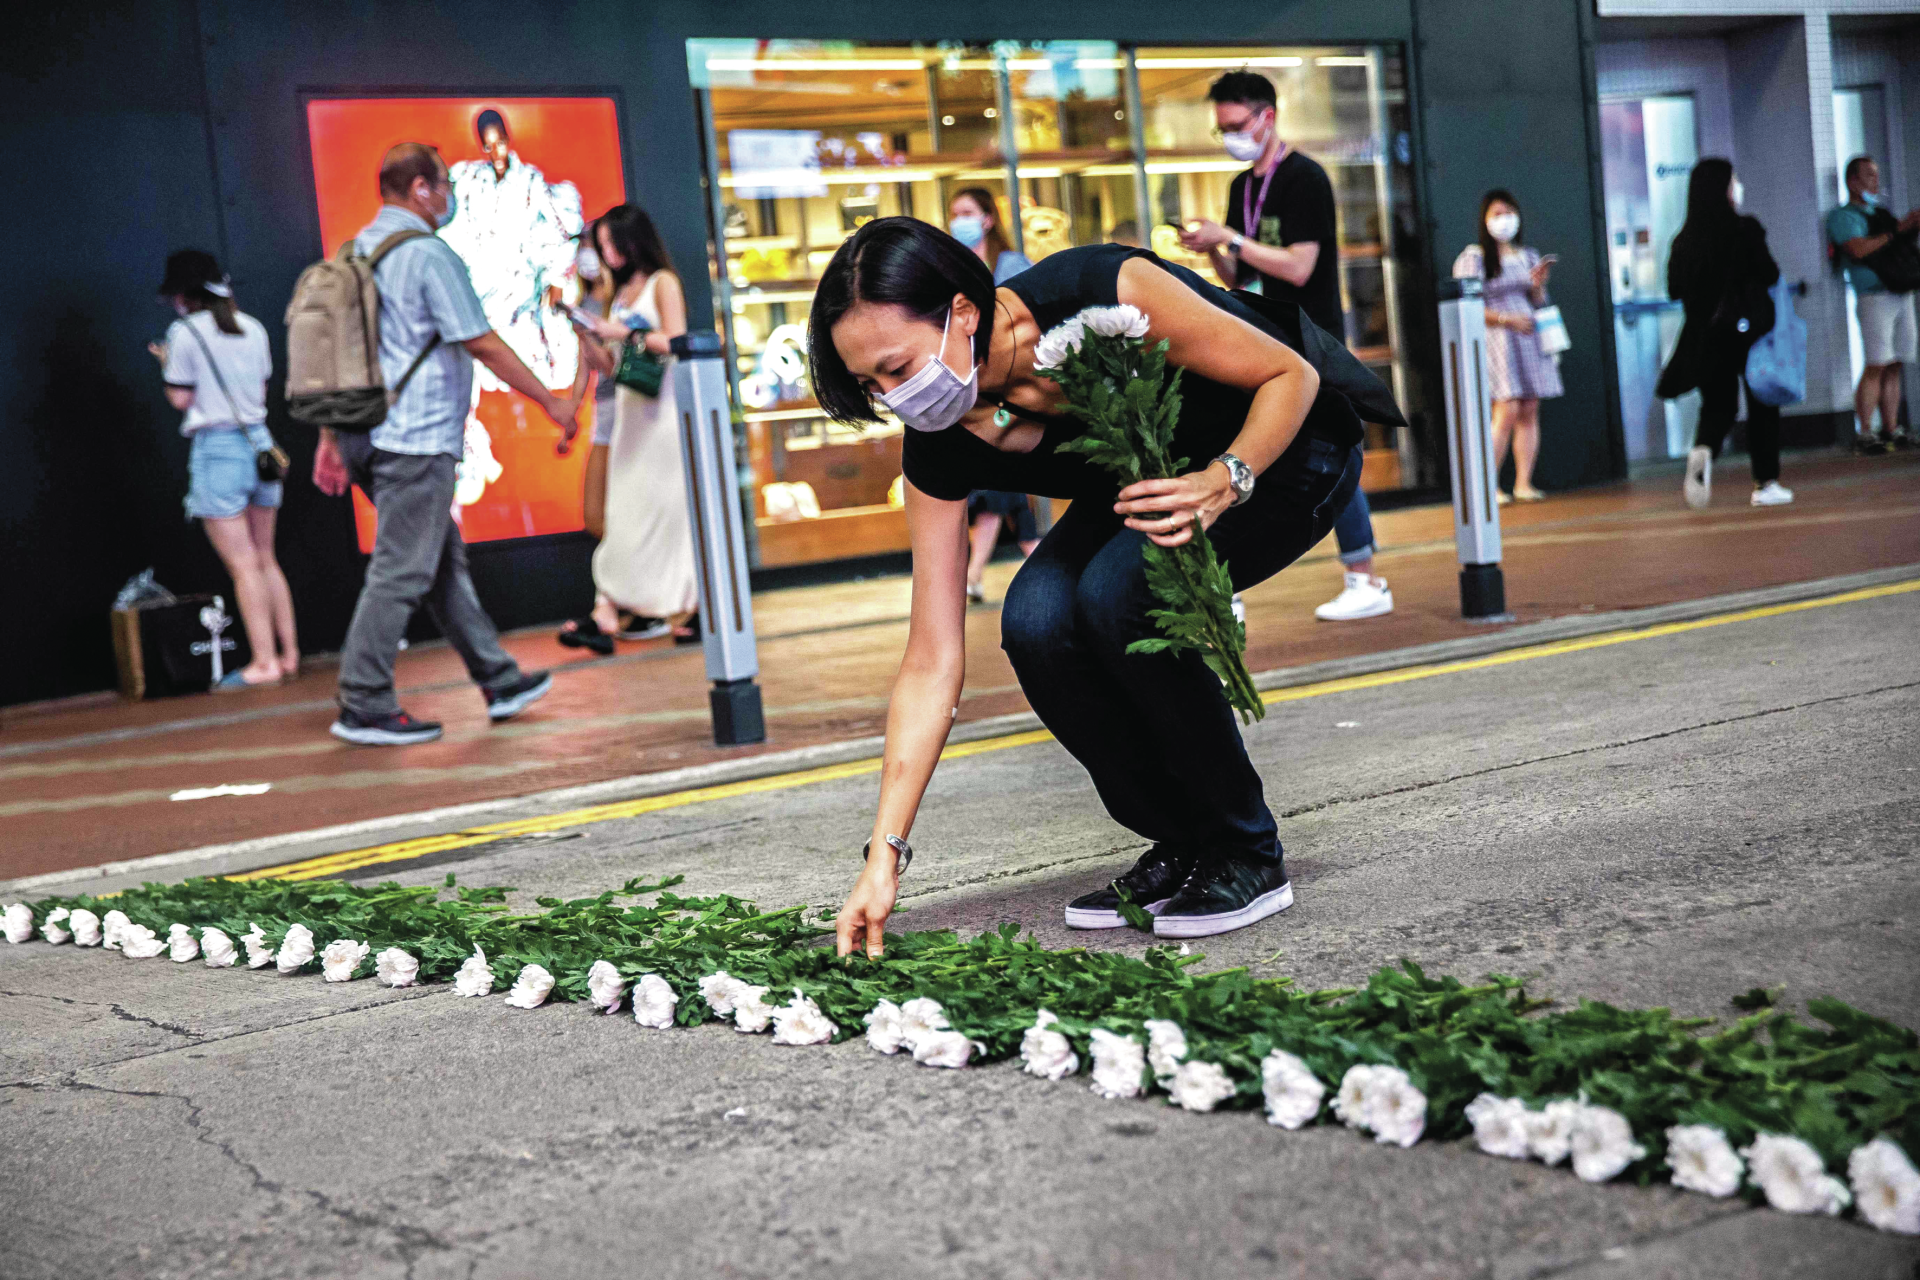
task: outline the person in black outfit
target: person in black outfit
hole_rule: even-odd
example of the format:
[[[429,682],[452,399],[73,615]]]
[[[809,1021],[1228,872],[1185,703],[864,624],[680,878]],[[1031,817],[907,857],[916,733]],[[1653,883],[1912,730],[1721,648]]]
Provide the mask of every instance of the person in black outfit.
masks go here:
[[[908,217],[868,222],[837,250],[818,287],[809,319],[812,384],[821,406],[839,422],[874,422],[879,398],[908,425],[901,454],[915,584],[907,644],[889,711],[880,799],[866,866],[838,918],[838,950],[880,954],[910,828],[950,728],[965,676],[964,596],[966,495],[975,488],[1007,490],[1075,500],[1015,576],[1002,609],[1002,642],[1031,705],[1055,736],[1088,770],[1109,813],[1154,844],[1117,883],[1157,914],[1156,934],[1192,937],[1245,926],[1292,903],[1275,824],[1220,684],[1196,654],[1126,654],[1129,642],[1156,634],[1142,562],[1142,544],[1180,545],[1197,517],[1240,588],[1266,579],[1321,539],[1358,482],[1361,420],[1400,421],[1387,389],[1292,304],[1228,293],[1142,249],[1106,244],[1058,251],[997,289],[980,259],[943,232]],[[1085,425],[1059,412],[1058,387],[1034,371],[1040,336],[1089,306],[1134,305],[1150,319],[1146,342],[1169,341],[1169,363],[1184,370],[1176,444],[1197,470],[1121,489],[1080,454],[1060,451]],[[1071,903],[1067,921],[1082,928],[1123,925],[1112,885]]]
[[[1656,386],[1656,395],[1670,400],[1698,387],[1702,397],[1694,447],[1689,454],[1682,487],[1688,506],[1703,509],[1711,499],[1711,468],[1733,423],[1749,349],[1774,326],[1774,305],[1767,291],[1781,276],[1767,247],[1765,230],[1756,218],[1738,212],[1741,189],[1730,162],[1720,157],[1697,161],[1690,178],[1687,217],[1669,252],[1668,296],[1683,302],[1684,323],[1673,353]],[[1782,505],[1793,501],[1793,493],[1779,484],[1780,417],[1778,408],[1759,399],[1747,388],[1747,438],[1754,485],[1750,501],[1753,506]]]
[[[1345,319],[1339,291],[1336,205],[1330,179],[1321,165],[1283,140],[1278,130],[1276,90],[1267,76],[1236,69],[1222,74],[1210,87],[1218,137],[1231,157],[1251,164],[1230,185],[1225,226],[1205,219],[1188,224],[1180,238],[1187,251],[1209,254],[1217,276],[1228,285],[1296,303],[1311,320],[1338,341],[1345,341]],[[1372,574],[1375,541],[1366,494],[1358,488],[1334,526],[1345,582],[1340,596],[1316,609],[1316,616],[1329,621],[1359,620],[1391,613],[1395,604],[1387,581]]]

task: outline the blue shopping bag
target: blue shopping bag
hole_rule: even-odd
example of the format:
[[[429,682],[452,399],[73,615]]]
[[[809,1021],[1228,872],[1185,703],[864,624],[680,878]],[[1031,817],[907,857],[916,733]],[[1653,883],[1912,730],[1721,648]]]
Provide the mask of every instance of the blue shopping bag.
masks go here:
[[[1804,400],[1806,389],[1806,363],[1807,325],[1794,311],[1791,289],[1783,278],[1771,288],[1776,316],[1773,328],[1750,347],[1745,373],[1751,394],[1768,405],[1781,406]]]

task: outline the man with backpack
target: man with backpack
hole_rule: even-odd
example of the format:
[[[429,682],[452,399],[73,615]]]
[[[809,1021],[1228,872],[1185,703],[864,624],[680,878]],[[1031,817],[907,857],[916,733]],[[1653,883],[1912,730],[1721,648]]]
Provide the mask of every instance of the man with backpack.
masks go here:
[[[572,439],[577,404],[546,389],[490,325],[460,257],[432,232],[452,219],[454,205],[447,167],[433,147],[403,142],[386,152],[378,177],[384,207],[354,242],[357,254],[372,260],[371,277],[378,292],[376,383],[386,412],[371,431],[323,425],[313,470],[314,484],[330,496],[345,494],[349,481],[359,484],[377,508],[378,523],[371,563],[344,643],[339,678],[340,715],[330,730],[335,737],[362,745],[405,745],[440,738],[441,725],[417,720],[399,707],[393,686],[396,654],[412,612],[424,603],[484,694],[490,720],[513,717],[552,688],[550,672],[523,673],[504,648],[472,585],[462,538],[451,512],[476,357],[511,387],[538,404]],[[301,315],[315,315],[304,276],[290,311],[290,399],[296,417],[301,415]]]
[[[1898,415],[1902,392],[1901,365],[1916,360],[1916,314],[1913,290],[1920,285],[1920,251],[1916,251],[1916,232],[1920,230],[1920,209],[1897,219],[1880,195],[1880,174],[1874,158],[1860,154],[1849,161],[1844,174],[1850,200],[1827,215],[1826,226],[1835,254],[1856,294],[1856,310],[1863,350],[1863,371],[1854,396],[1860,445],[1865,452],[1882,453],[1889,447],[1910,448],[1909,435],[1900,428]],[[1879,405],[1882,437],[1875,437],[1872,417]]]

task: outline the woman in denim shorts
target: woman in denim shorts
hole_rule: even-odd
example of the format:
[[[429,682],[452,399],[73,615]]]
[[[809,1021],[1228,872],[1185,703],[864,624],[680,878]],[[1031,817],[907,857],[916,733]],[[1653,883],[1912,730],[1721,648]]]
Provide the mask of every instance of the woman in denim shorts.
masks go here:
[[[181,431],[190,439],[188,517],[200,520],[233,580],[235,597],[253,657],[247,667],[227,673],[215,688],[229,690],[279,682],[297,672],[299,652],[289,587],[274,552],[276,514],[282,500],[282,483],[261,479],[257,455],[274,444],[265,424],[265,385],[272,371],[267,335],[258,321],[234,308],[231,284],[210,253],[188,249],[171,255],[159,293],[179,313],[164,341],[149,348],[161,363],[168,401],[184,414]]]

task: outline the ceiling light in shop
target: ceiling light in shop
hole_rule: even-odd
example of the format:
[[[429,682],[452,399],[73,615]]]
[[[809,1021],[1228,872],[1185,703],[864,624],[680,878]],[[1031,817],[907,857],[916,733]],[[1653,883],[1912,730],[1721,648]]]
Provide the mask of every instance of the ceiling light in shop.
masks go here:
[[[997,118],[998,113],[996,108],[986,108],[983,114],[985,118],[990,119]]]
[[[1369,65],[1369,59],[1364,56],[1346,56],[1328,56],[1318,57],[1314,60],[1317,66],[1326,67],[1364,67]]]
[[[954,115],[945,115],[940,119],[943,126],[951,127],[956,123]]]
[[[1151,70],[1166,69],[1221,69],[1247,67],[1297,67],[1303,65],[1304,59],[1296,56],[1238,58],[1202,57],[1187,58],[1173,57],[1139,57],[1135,64],[1141,69]]]
[[[711,59],[706,64],[709,71],[919,71],[925,68],[926,62],[914,59]]]

